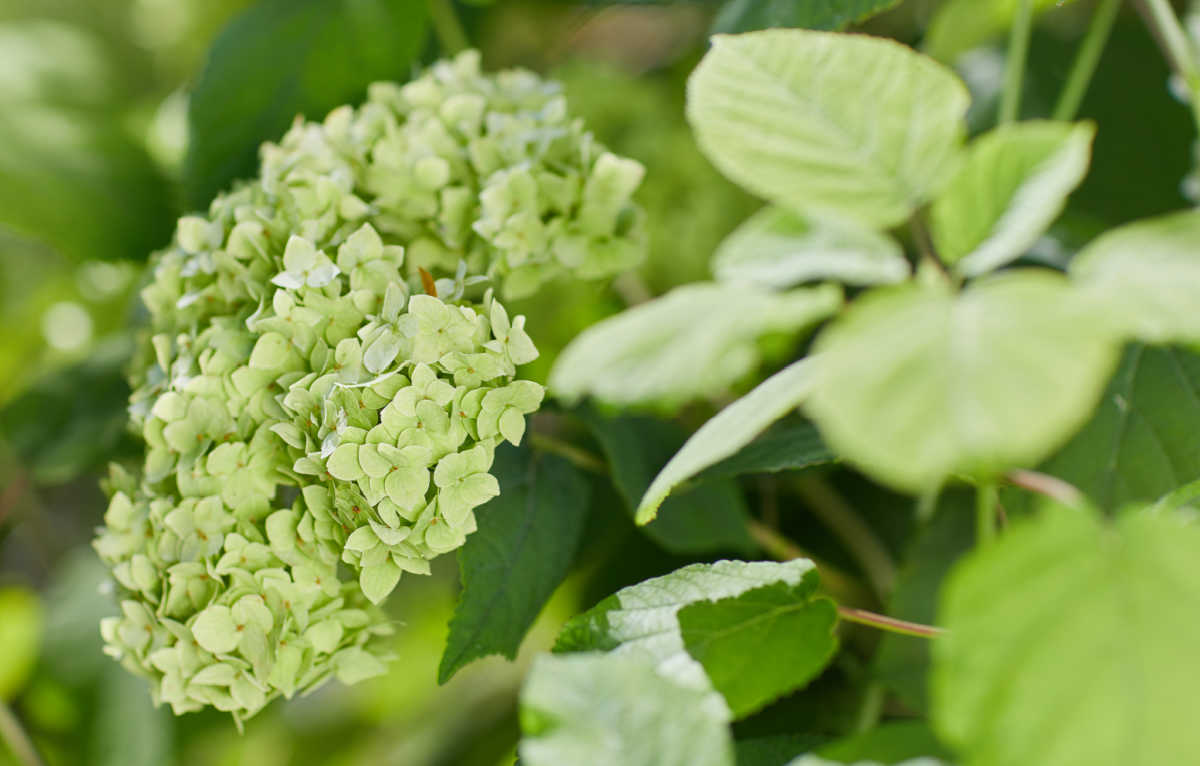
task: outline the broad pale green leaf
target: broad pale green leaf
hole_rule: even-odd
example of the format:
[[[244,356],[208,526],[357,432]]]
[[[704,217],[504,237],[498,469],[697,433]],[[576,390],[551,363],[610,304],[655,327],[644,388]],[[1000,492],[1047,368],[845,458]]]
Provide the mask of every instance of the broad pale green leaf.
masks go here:
[[[931,231],[939,256],[965,276],[976,276],[1001,266],[1023,255],[1061,212],[1069,193],[1082,181],[1088,167],[1095,126],[1090,123],[1075,124],[1044,121],[1003,125],[970,143],[963,166],[934,202],[930,218]]]
[[[883,228],[900,222],[936,193],[954,171],[964,131],[964,117],[970,97],[955,74],[897,42],[877,38],[797,30],[772,30],[735,36],[715,36],[713,46],[688,81],[688,115],[703,150],[725,174],[748,189],[779,204],[810,214],[814,218],[851,218]]]
[[[838,642],[833,632],[837,622],[837,608],[829,598],[816,598],[818,579],[815,569],[807,571],[798,583],[778,582],[715,601],[702,601],[684,606],[677,614],[684,644],[689,654],[702,665],[712,684],[724,697],[735,718],[742,718],[780,697],[802,687],[822,671],[836,652]]]
[[[654,522],[642,527],[645,534],[670,553],[693,554],[717,551],[734,551],[748,555],[758,550],[746,526],[747,510],[739,488],[733,481],[711,481],[700,487],[677,493],[662,504]],[[631,516],[656,475],[685,442],[686,432],[675,423],[644,417],[603,417],[591,410],[584,410],[579,414],[600,445],[609,463],[612,479]]]
[[[1200,642],[1200,528],[1170,515],[1133,510],[1111,523],[1089,512],[1053,507],[1035,520],[1011,527],[997,542],[978,551],[955,571],[944,590],[938,619],[948,632],[934,643],[933,720],[943,739],[977,766],[1114,766],[1190,763],[1200,751],[1200,727],[1195,726],[1194,705],[1200,670],[1195,651]]]
[[[534,766],[733,766],[734,758],[727,711],[721,703],[693,687],[677,683],[657,672],[652,663],[640,656],[586,653],[572,656],[542,655],[535,660],[520,697],[520,713],[523,736],[518,749],[522,765]]]
[[[823,441],[815,425],[797,414],[783,417],[761,435],[732,455],[706,468],[697,475],[697,481],[759,473],[772,473],[789,470],[798,470],[828,464],[836,461],[837,457]]]
[[[360,100],[368,84],[377,80],[406,80],[426,38],[427,4],[421,0],[266,0],[255,4],[229,24],[216,39],[189,102],[188,118],[190,139],[184,168],[184,187],[189,205],[204,208],[214,195],[236,179],[253,175],[260,143],[279,137],[298,114],[317,121],[335,106]]]
[[[953,474],[994,475],[1016,466],[1034,466],[1067,440],[1091,413],[1117,360],[1119,345],[1104,317],[1059,274],[1032,268],[991,276],[958,295],[940,287],[908,286],[880,290],[859,300],[815,344],[822,357],[814,389],[806,406],[832,448],[872,476],[899,489],[918,493],[937,487]]]
[[[795,333],[832,314],[841,304],[841,289],[830,285],[777,293],[745,285],[699,284],[685,286],[589,327],[564,349],[551,372],[549,383],[552,392],[561,399],[574,402],[588,395],[613,405],[656,405],[673,409],[695,399],[716,394],[754,369],[760,361],[756,340],[767,333]]]
[[[732,455],[751,441],[773,422],[796,408],[807,395],[812,385],[814,360],[804,359],[790,365],[765,381],[745,396],[731,404],[702,426],[671,459],[655,478],[640,500],[635,517],[637,523],[644,524],[654,519],[661,504],[674,487],[708,467]]]
[[[950,0],[940,6],[928,27],[922,47],[928,54],[941,61],[953,63],[962,53],[999,37],[1010,27],[1015,17],[1020,0]],[[1073,0],[1032,0],[1034,13],[1039,13],[1063,5]]]
[[[863,761],[877,762],[883,764],[899,764],[924,757],[950,757],[944,747],[939,743],[926,722],[922,720],[910,720],[884,723],[868,731],[822,745],[815,750],[815,754],[831,762],[851,764]]]
[[[839,30],[851,24],[859,23],[896,5],[900,0],[730,0],[724,4],[713,25],[713,33],[737,33],[770,28],[789,27],[819,30]]]
[[[754,215],[722,242],[714,255],[713,272],[720,281],[741,282],[776,288],[790,287],[803,282],[833,280],[855,285],[888,284],[902,281],[909,276],[910,268],[901,248],[892,238],[869,229],[827,221],[808,220],[783,208],[768,207]]]
[[[1106,233],[1087,246],[1070,264],[1070,275],[1082,286],[1110,304],[1136,337],[1154,343],[1200,341],[1200,312],[1195,311],[1196,297],[1200,292],[1200,210],[1189,210],[1135,222]]]
[[[736,597],[763,586],[781,583],[790,588],[800,587],[815,571],[811,562],[802,558],[784,563],[721,561],[711,564],[693,564],[666,575],[621,589],[586,612],[573,618],[564,627],[554,651],[607,650],[650,657],[662,673],[680,682],[703,689],[713,688],[703,666],[688,654],[677,614],[691,604]]]
[[[476,510],[479,525],[458,554],[463,590],[454,615],[439,669],[439,683],[448,680],[458,669],[475,659],[497,653],[512,659],[530,626],[570,567],[582,536],[587,514],[588,488],[586,480],[571,464],[561,458],[506,446],[497,450],[491,471],[500,480],[501,494]]]
[[[1077,435],[1039,470],[1071,482],[1103,509],[1116,509],[1132,502],[1153,501],[1200,476],[1200,355],[1181,348],[1149,347],[1133,343],[1127,350],[1093,416]]]

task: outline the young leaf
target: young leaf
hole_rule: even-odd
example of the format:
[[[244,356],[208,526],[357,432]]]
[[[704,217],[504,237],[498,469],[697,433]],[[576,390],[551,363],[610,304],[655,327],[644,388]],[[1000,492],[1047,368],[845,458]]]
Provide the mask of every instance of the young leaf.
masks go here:
[[[837,650],[837,641],[833,632],[837,619],[837,610],[831,599],[815,597],[818,578],[815,568],[805,573],[798,583],[777,582],[717,601],[702,601],[685,606],[676,614],[687,652],[703,666],[714,687],[723,695],[735,718],[741,718],[807,683],[822,671]]]
[[[941,5],[932,19],[926,32],[922,47],[930,55],[943,62],[952,63],[963,53],[1001,35],[1011,26],[1021,0],[950,0]],[[1039,13],[1062,5],[1070,0],[1031,0],[1034,13]]]
[[[426,35],[427,4],[422,0],[263,0],[233,20],[216,39],[189,102],[188,118],[190,139],[184,168],[184,187],[189,206],[205,208],[214,195],[237,178],[252,175],[260,143],[278,137],[298,114],[318,120],[339,104],[358,101],[369,83],[378,80],[405,79],[422,48]]]
[[[573,618],[564,627],[554,651],[609,650],[651,657],[661,671],[680,682],[706,689],[712,688],[703,666],[688,654],[677,613],[690,604],[736,597],[760,587],[780,583],[795,589],[816,575],[811,561],[797,559],[785,563],[720,561],[713,564],[693,564],[666,575],[621,589],[586,612]]]
[[[859,23],[896,5],[900,0],[807,0],[801,3],[794,0],[729,0],[724,5],[714,22],[713,33],[736,33],[770,28],[789,27],[819,30],[840,30],[851,24]]]
[[[663,675],[645,657],[592,653],[568,656],[542,655],[535,660],[520,697],[520,714],[523,737],[518,749],[522,765],[545,766],[619,764],[623,766],[734,766],[734,757],[727,712],[718,700],[693,687],[680,684]]]
[[[725,550],[749,554],[758,549],[747,530],[745,503],[736,484],[729,481],[713,481],[689,491],[678,493],[663,504],[654,522],[642,528],[644,533],[669,553],[692,554]],[[613,481],[631,517],[655,475],[684,443],[687,434],[676,424],[644,417],[606,418],[585,409],[580,416],[599,443],[610,465]]]
[[[708,467],[733,454],[751,441],[770,424],[797,407],[808,394],[812,385],[814,360],[804,359],[794,363],[766,380],[748,394],[727,407],[702,426],[671,459],[655,478],[638,503],[636,522],[643,525],[654,519],[660,505],[674,487]]]
[[[1110,231],[1096,239],[1074,258],[1070,266],[1070,275],[1083,287],[1111,305],[1136,337],[1151,343],[1194,342],[1200,339],[1200,312],[1195,311],[1195,299],[1200,287],[1200,211],[1188,210],[1139,221]]]
[[[841,305],[841,291],[834,285],[776,293],[742,285],[698,284],[677,288],[665,295],[589,327],[565,348],[551,372],[549,386],[558,398],[575,402],[588,394],[613,405],[657,404],[664,408],[675,408],[695,399],[716,394],[754,369],[760,360],[756,339],[769,333],[797,332],[830,315]]]
[[[977,276],[1021,257],[1060,213],[1069,194],[1086,175],[1095,125],[1053,122],[1021,122],[1004,126],[980,137],[969,146],[963,166],[931,206],[930,229],[940,257],[965,276]]]
[[[1131,344],[1092,417],[1079,433],[1040,469],[1080,488],[1102,509],[1116,509],[1135,501],[1153,501],[1190,481],[1200,478],[1200,411],[1200,355],[1181,348],[1162,348]]]
[[[788,470],[797,470],[836,462],[837,457],[823,441],[815,425],[797,414],[783,417],[758,437],[732,455],[706,468],[696,476],[697,481],[705,481],[716,478],[723,478],[755,473],[773,473]]]
[[[1038,463],[1072,434],[1090,415],[1116,362],[1119,345],[1103,317],[1059,275],[1036,269],[997,274],[956,295],[940,288],[909,286],[880,290],[858,301],[815,344],[821,358],[816,384],[806,406],[833,449],[884,483],[916,494],[938,486],[954,473],[993,475],[1013,467]]]
[[[773,30],[736,36],[719,36],[688,82],[688,115],[703,150],[728,177],[772,201],[809,214],[815,219],[851,217],[871,226],[887,227],[900,222],[938,191],[954,170],[965,127],[963,120],[969,100],[966,88],[952,72],[892,40],[797,30]]]
[[[889,237],[869,229],[826,221],[809,220],[783,208],[767,207],[750,218],[721,243],[714,255],[713,272],[720,281],[749,283],[766,287],[783,288],[810,281],[832,280],[857,285],[888,284],[902,281],[908,277],[910,269],[899,245]]]
[[[1076,766],[1126,766],[1131,763],[1170,764],[1191,762],[1200,750],[1200,728],[1195,726],[1192,704],[1200,674],[1195,656],[1200,630],[1200,528],[1175,516],[1132,510],[1112,524],[1091,513],[1054,507],[1037,519],[1011,528],[997,543],[977,551],[954,572],[943,593],[939,619],[948,632],[935,642],[932,683],[934,724],[947,743],[964,753],[968,762],[990,766]]]
[[[513,659],[528,628],[568,570],[580,541],[587,514],[588,486],[582,475],[566,460],[552,455],[535,456],[528,450],[505,447],[497,450],[492,472],[500,480],[501,494],[477,510],[478,528],[468,539],[459,554],[463,591],[450,624],[449,634],[438,672],[439,683],[444,683],[469,661],[497,653]]]

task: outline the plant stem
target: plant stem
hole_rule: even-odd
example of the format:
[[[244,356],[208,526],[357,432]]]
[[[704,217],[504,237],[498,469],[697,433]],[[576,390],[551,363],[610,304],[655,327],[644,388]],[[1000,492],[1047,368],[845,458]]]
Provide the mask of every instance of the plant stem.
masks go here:
[[[773,558],[780,561],[788,561],[800,558],[806,558],[813,562],[821,579],[822,588],[839,602],[873,603],[876,599],[858,580],[833,565],[816,558],[793,541],[771,527],[756,519],[751,519],[748,523],[749,532],[756,542]]]
[[[442,50],[447,55],[454,55],[470,47],[469,41],[460,23],[453,7],[452,0],[429,0],[428,4],[430,19]]]
[[[1009,472],[1005,477],[1011,484],[1045,496],[1071,507],[1076,507],[1082,504],[1085,498],[1082,492],[1073,485],[1056,477],[1030,470],[1018,469]]]
[[[996,538],[998,502],[997,488],[995,482],[988,482],[976,488],[976,545],[986,545]]]
[[[1018,0],[1017,11],[1010,34],[1006,66],[1005,79],[998,119],[1000,124],[1007,124],[1017,119],[1020,106],[1023,77],[1032,27],[1032,0]]]
[[[43,762],[39,756],[31,740],[19,721],[8,705],[0,701],[0,741],[3,741],[21,766],[42,766]]]
[[[1173,71],[1183,80],[1189,92],[1190,104],[1196,124],[1200,128],[1200,65],[1188,36],[1174,12],[1169,0],[1139,0],[1138,8]]]
[[[548,434],[539,432],[531,432],[530,437],[530,445],[535,449],[544,452],[558,455],[566,459],[578,468],[589,472],[607,475],[609,471],[606,461],[588,451]]]
[[[860,734],[875,728],[881,717],[887,691],[879,681],[871,681],[864,691],[860,704],[853,733]]]
[[[1075,118],[1094,74],[1121,7],[1121,0],[1100,0],[1087,31],[1080,45],[1066,82],[1053,112],[1053,120],[1069,121]]]
[[[837,608],[839,616],[842,620],[872,627],[882,630],[903,635],[927,638],[933,638],[944,634],[945,630],[941,628],[902,620],[860,609],[839,604]]]
[[[885,603],[893,588],[896,577],[896,568],[891,556],[875,533],[832,486],[820,478],[810,476],[798,478],[796,488],[810,509],[835,535],[858,562],[881,603]]]
[[[922,261],[931,264],[943,276],[949,281],[953,281],[946,265],[938,255],[932,241],[927,224],[919,211],[914,213],[910,219],[910,229]]]

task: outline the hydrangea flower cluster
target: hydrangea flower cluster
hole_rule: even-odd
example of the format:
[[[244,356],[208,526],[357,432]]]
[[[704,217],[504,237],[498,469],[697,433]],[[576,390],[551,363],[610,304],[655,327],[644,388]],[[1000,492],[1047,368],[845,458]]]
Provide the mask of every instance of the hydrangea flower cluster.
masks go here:
[[[210,705],[248,718],[274,698],[310,690],[332,676],[350,683],[383,671],[381,643],[391,628],[378,607],[405,572],[427,574],[431,558],[459,547],[475,528],[475,509],[500,492],[490,469],[497,444],[519,442],[544,393],[540,385],[516,378],[517,368],[538,356],[521,317],[511,318],[490,287],[519,296],[560,273],[597,277],[624,268],[639,256],[638,213],[628,202],[642,167],[607,153],[567,113],[555,89],[524,71],[481,76],[476,55],[468,52],[404,86],[376,83],[362,108],[337,108],[321,124],[297,123],[278,145],[263,146],[261,177],[215,199],[207,215],[181,218],[172,246],[154,256],[152,281],[141,293],[151,317],[149,337],[132,377],[131,419],[148,447],[140,477],[114,468],[105,523],[94,544],[122,590],[122,615],[103,622],[106,651],[152,681],[154,697],[180,713]]]

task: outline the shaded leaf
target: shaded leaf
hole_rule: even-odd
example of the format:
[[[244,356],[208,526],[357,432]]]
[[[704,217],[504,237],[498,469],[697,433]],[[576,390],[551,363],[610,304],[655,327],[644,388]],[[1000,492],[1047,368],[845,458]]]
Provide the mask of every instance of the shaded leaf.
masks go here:
[[[900,0],[731,0],[725,3],[713,24],[713,33],[734,33],[778,27],[792,27],[819,30],[839,30],[851,24],[859,23],[896,5]]]
[[[925,721],[900,721],[884,723],[871,730],[817,747],[816,753],[828,761],[840,763],[854,763],[864,761],[871,761],[883,764],[897,764],[908,759],[930,756],[949,759],[949,754],[936,738]]]
[[[494,653],[512,659],[537,615],[567,573],[580,542],[587,516],[588,486],[583,476],[566,460],[552,455],[535,456],[528,450],[505,447],[497,450],[492,472],[500,480],[501,494],[476,510],[478,527],[458,554],[463,586],[437,676],[442,684],[468,662]]]
[[[698,481],[756,473],[772,473],[787,470],[797,470],[836,462],[837,457],[824,443],[817,428],[810,422],[796,415],[784,417],[760,436],[729,457],[704,469],[697,477]]]

